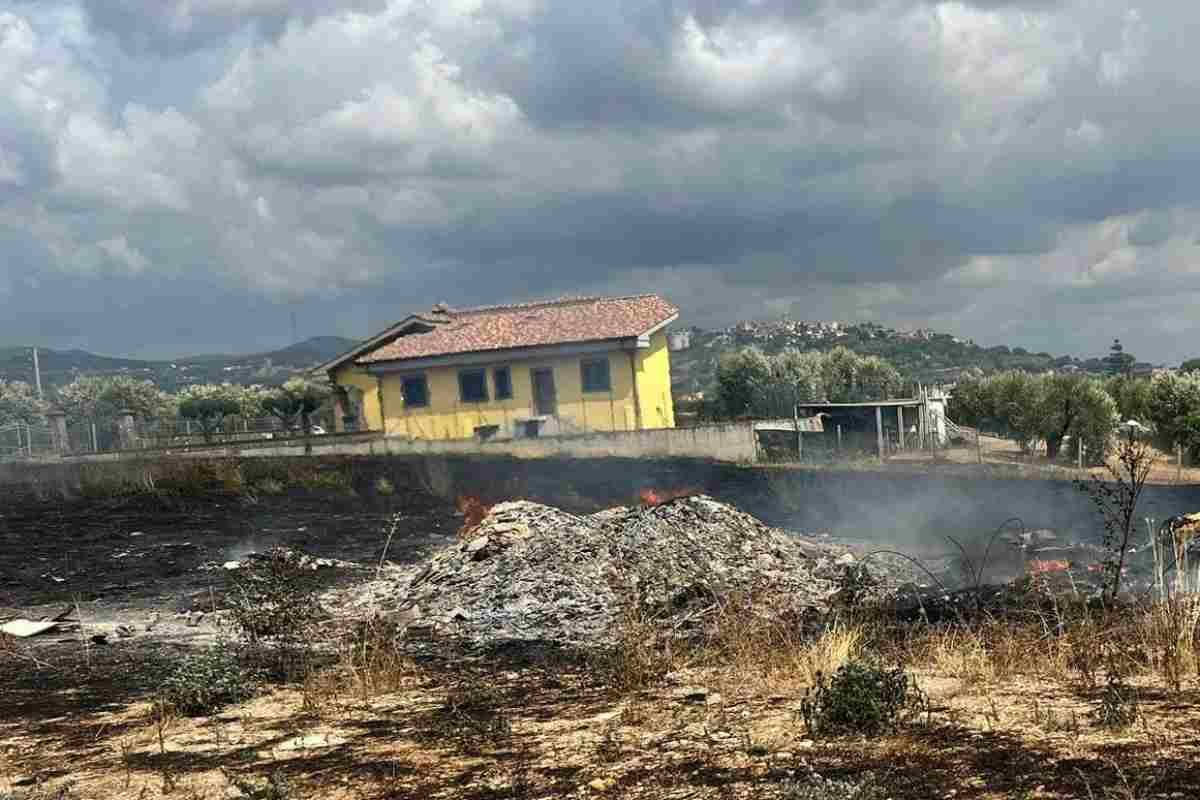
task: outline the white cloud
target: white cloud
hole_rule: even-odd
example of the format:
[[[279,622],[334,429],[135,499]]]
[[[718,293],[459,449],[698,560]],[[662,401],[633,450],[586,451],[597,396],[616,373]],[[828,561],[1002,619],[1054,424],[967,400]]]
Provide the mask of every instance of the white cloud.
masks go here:
[[[56,275],[121,275],[150,287],[163,274],[264,297],[325,298],[360,289],[369,303],[427,301],[426,293],[467,302],[530,293],[639,287],[669,291],[701,322],[794,308],[815,314],[937,321],[985,341],[990,331],[1051,350],[1049,326],[1030,333],[994,321],[1053,301],[1064,344],[1106,323],[1118,333],[1121,309],[1160,298],[1164,330],[1190,314],[1177,300],[1200,291],[1196,251],[1200,147],[1190,133],[1199,83],[1185,31],[1200,24],[1200,6],[1162,3],[1133,10],[1115,0],[1044,2],[877,2],[800,4],[776,0],[586,3],[563,0],[88,0],[0,1],[0,257],[14,286],[51,285]]]

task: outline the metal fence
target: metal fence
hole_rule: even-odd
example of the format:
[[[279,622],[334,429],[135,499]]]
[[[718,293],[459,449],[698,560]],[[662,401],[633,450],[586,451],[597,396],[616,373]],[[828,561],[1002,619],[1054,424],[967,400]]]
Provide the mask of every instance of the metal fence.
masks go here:
[[[31,425],[22,421],[0,426],[0,459],[8,460],[27,459],[53,452],[53,444],[50,428],[46,425]]]
[[[253,442],[302,435],[303,431],[296,427],[290,429],[275,417],[250,418],[228,417],[214,430],[205,431],[199,423],[186,419],[134,420],[132,429],[123,442],[118,419],[104,418],[93,420],[68,419],[66,427],[66,454],[83,455],[134,449],[157,449]],[[0,460],[26,459],[59,455],[50,425],[45,423],[32,425],[22,422],[0,425]],[[314,421],[314,433],[325,433],[324,426]]]

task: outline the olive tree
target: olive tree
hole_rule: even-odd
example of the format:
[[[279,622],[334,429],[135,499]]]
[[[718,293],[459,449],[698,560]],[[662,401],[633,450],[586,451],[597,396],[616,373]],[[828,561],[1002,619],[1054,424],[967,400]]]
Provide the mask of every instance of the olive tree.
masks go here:
[[[312,416],[321,408],[331,395],[331,390],[327,385],[300,378],[293,378],[277,389],[266,394],[260,401],[261,409],[265,412],[278,418],[288,430],[301,429],[307,436],[312,431]]]
[[[771,377],[771,363],[767,356],[756,348],[746,348],[722,356],[718,363],[716,375],[715,400],[715,410],[722,418],[736,418],[755,415],[763,410],[763,400],[769,392]]]
[[[1159,447],[1169,451],[1179,444],[1189,448],[1189,456],[1194,460],[1200,447],[1200,441],[1194,434],[1194,429],[1188,420],[1200,415],[1200,371],[1176,375],[1169,374],[1156,376],[1151,380],[1149,410],[1150,421],[1153,425],[1156,442]]]
[[[49,405],[39,398],[34,388],[28,383],[21,381],[7,381],[0,378],[0,426],[21,422],[29,425],[39,423],[44,417]]]
[[[1118,421],[1117,405],[1097,379],[1079,375],[1048,375],[1040,378],[1042,385],[1038,404],[1035,409],[1041,438],[1045,440],[1048,458],[1052,460],[1058,457],[1063,440],[1069,435],[1083,444],[1092,458],[1098,462],[1103,459]]]
[[[239,403],[231,397],[216,395],[205,396],[201,395],[192,395],[179,402],[179,414],[182,418],[197,422],[205,441],[211,441],[213,434],[221,428],[226,417],[238,415],[240,408]]]

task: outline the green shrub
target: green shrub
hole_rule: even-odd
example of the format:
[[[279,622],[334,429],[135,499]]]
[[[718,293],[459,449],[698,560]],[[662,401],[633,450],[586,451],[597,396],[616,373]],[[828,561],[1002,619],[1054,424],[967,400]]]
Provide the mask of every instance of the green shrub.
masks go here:
[[[255,676],[243,666],[236,651],[226,644],[217,644],[205,650],[185,657],[159,688],[158,701],[178,713],[189,716],[209,715],[221,707],[249,699],[256,690]]]
[[[232,588],[227,597],[233,630],[257,653],[271,655],[277,670],[287,675],[306,665],[314,626],[322,614],[315,577],[302,555],[285,548],[273,548],[261,557],[254,558],[234,575]]]
[[[843,665],[829,678],[819,672],[814,686],[807,690],[801,705],[801,712],[806,727],[811,735],[834,734],[852,734],[875,735],[893,729],[910,714],[926,709],[927,699],[911,678],[899,667],[891,670],[869,663],[852,661]]]
[[[283,493],[285,487],[283,483],[276,479],[267,477],[260,480],[254,484],[254,489],[261,494],[266,495],[278,495]]]

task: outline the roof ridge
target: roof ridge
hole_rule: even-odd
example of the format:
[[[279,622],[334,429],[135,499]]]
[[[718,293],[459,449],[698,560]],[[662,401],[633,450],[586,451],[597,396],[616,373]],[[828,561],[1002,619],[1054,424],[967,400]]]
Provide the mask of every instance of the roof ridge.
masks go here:
[[[532,309],[595,302],[608,302],[641,299],[661,296],[655,293],[634,294],[636,295],[610,296],[597,295],[572,297],[568,296],[549,300],[520,303],[501,304],[458,308],[448,308],[448,314],[455,315],[475,314],[502,311]]]

